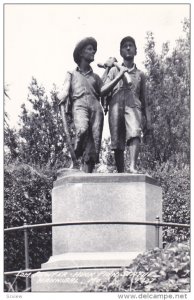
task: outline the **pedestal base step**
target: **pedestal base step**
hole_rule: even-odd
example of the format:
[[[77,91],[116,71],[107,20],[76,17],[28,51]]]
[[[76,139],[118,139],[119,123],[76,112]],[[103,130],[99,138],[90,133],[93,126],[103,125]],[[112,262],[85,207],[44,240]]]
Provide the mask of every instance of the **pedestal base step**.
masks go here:
[[[42,292],[57,292],[61,291],[66,292],[76,292],[87,291],[88,284],[94,281],[105,281],[113,272],[118,271],[120,267],[124,267],[128,266],[132,261],[139,253],[135,252],[105,252],[103,253],[68,253],[60,255],[52,256],[47,263],[42,265],[42,269],[59,268],[73,268],[72,270],[56,271],[47,271],[39,272],[33,275],[32,276],[32,291]],[[81,269],[83,268],[88,268],[89,269]]]

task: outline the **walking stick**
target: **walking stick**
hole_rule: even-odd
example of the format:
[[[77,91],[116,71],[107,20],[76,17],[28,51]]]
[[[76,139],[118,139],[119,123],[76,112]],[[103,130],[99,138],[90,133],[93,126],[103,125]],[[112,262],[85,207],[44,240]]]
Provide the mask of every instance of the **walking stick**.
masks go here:
[[[60,108],[62,120],[64,130],[66,137],[68,149],[69,149],[72,161],[73,166],[72,167],[72,168],[77,169],[78,167],[78,162],[73,148],[70,134],[68,125],[65,111],[65,106],[62,102],[62,104],[60,104]]]

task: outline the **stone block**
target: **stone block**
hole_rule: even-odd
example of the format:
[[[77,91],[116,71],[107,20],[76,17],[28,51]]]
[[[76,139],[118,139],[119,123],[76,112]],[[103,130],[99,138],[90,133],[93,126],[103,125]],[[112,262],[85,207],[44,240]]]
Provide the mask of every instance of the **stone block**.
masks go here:
[[[53,255],[48,262],[42,265],[43,272],[38,272],[32,276],[32,291],[50,291],[56,292],[60,291],[73,292],[83,291],[87,286],[88,282],[94,279],[105,280],[113,272],[119,268],[128,266],[136,256],[146,250],[154,248],[156,244],[156,230],[154,226],[138,225],[108,224],[102,224],[98,225],[71,225],[59,227],[53,227],[52,232]],[[95,222],[99,221],[104,222],[143,222],[154,221],[157,215],[162,221],[162,192],[161,188],[153,178],[140,174],[136,175],[128,174],[88,174],[76,172],[63,174],[62,172],[54,184],[52,195],[52,223],[67,222]],[[68,268],[68,270],[48,271],[52,268]],[[162,236],[160,231],[159,242],[162,247]]]
[[[162,194],[161,189],[155,180],[144,175],[114,174],[74,174],[74,175],[61,177],[55,182],[52,199],[53,222],[73,222],[96,221],[125,221],[137,221],[141,222],[148,221],[155,221],[156,216],[162,217]],[[118,252],[143,251],[155,247],[155,229],[153,226],[137,225],[106,225],[85,225],[75,226],[53,227],[53,255],[72,252]]]
[[[107,253],[103,252],[97,253],[69,253],[58,255],[52,256],[46,264],[42,264],[42,269],[45,270],[51,268],[70,268],[67,270],[47,271],[35,273],[32,277],[32,292],[45,292],[49,291],[58,292],[62,291],[71,292],[80,292],[84,290],[88,291],[87,290],[88,284],[95,280],[95,282],[104,280],[108,279],[110,275],[114,272],[119,271],[121,267],[125,267],[129,265],[132,260],[139,254],[135,252],[128,253],[122,252],[111,252]]]

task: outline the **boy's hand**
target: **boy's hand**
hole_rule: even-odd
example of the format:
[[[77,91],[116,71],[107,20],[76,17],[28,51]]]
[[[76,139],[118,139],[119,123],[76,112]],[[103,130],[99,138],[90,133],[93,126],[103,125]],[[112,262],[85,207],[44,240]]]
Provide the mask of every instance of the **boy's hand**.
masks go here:
[[[113,67],[115,62],[117,62],[117,59],[114,57],[109,57],[107,61],[106,61],[104,65],[106,66],[104,67],[111,68]]]
[[[119,71],[119,76],[123,76],[125,72],[129,71],[127,70],[129,69],[123,66],[119,66],[120,70]]]

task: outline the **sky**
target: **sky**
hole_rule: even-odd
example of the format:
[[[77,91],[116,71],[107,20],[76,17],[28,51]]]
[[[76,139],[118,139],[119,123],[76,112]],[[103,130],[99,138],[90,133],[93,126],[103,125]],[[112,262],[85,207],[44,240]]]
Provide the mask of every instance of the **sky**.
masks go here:
[[[94,61],[91,65],[94,71],[102,76],[102,70],[97,67],[97,63],[106,61],[109,56],[114,56],[121,62],[119,51],[120,40],[126,35],[130,35],[135,38],[137,46],[137,54],[135,61],[138,67],[143,70],[144,53],[145,39],[147,31],[153,31],[156,43],[156,50],[160,52],[162,43],[168,41],[173,48],[175,42],[182,34],[182,22],[185,17],[189,19],[190,9],[189,4],[6,4],[4,7],[4,83],[7,87],[9,96],[11,100],[6,99],[5,109],[8,113],[10,121],[10,125],[17,128],[18,116],[21,110],[20,108],[22,103],[27,103],[28,87],[33,76],[45,87],[47,92],[51,90],[54,82],[59,87],[62,85],[66,71],[74,69],[75,65],[72,54],[76,43],[83,38],[88,36],[92,36],[98,41],[98,49]]]

